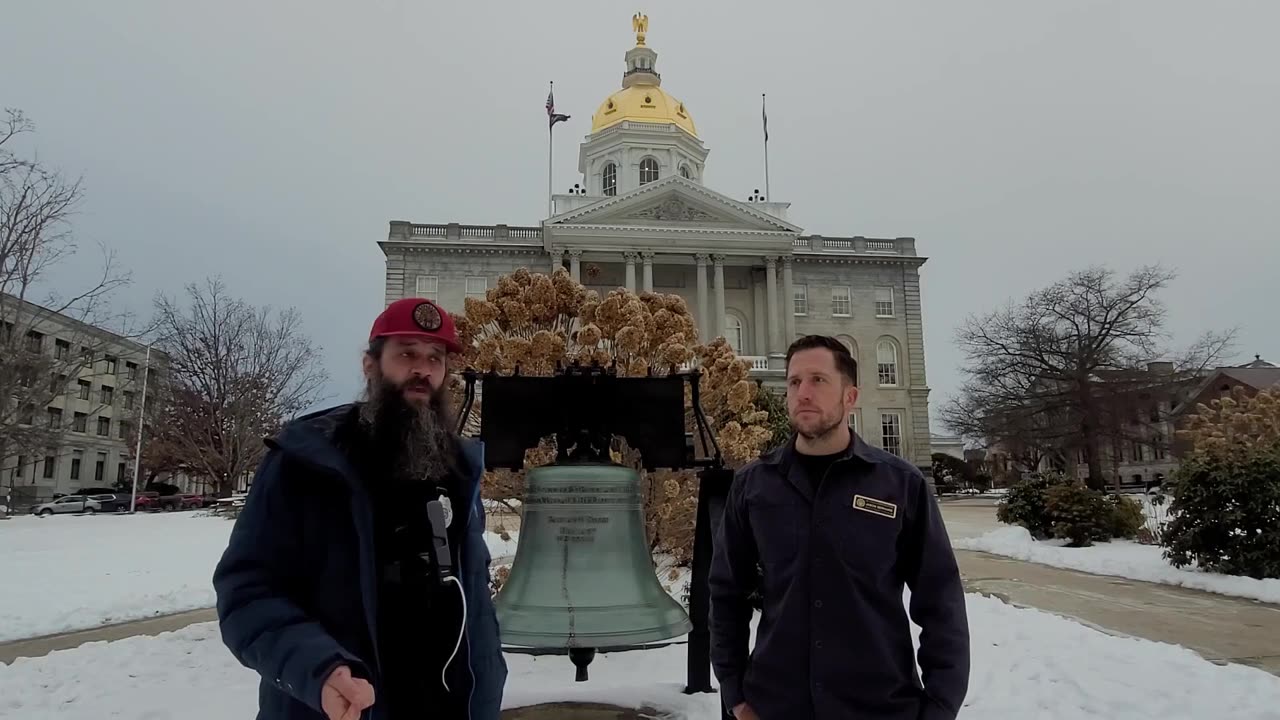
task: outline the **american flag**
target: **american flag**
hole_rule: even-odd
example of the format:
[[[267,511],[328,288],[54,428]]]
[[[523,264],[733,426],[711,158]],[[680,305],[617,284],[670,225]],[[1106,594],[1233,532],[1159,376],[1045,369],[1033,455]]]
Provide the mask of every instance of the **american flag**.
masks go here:
[[[571,117],[566,114],[559,114],[555,112],[554,90],[553,83],[546,101],[546,109],[549,119],[549,127],[553,127],[557,122],[566,121]]]

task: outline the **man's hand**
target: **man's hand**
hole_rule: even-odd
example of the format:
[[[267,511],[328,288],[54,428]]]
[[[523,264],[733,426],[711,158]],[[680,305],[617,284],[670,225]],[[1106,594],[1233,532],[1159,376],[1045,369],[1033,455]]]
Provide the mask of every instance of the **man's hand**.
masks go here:
[[[342,665],[333,670],[326,680],[321,693],[321,707],[329,720],[360,720],[361,712],[374,703],[374,689],[366,680],[353,677],[348,666]]]
[[[754,711],[748,704],[744,702],[733,708],[733,714],[736,720],[760,720],[759,716]]]

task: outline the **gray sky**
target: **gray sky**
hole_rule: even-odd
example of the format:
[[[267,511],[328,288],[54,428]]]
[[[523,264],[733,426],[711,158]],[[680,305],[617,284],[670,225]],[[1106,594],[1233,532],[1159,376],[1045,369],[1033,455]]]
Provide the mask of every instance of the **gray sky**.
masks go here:
[[[555,187],[577,183],[576,151],[597,105],[619,85],[634,10],[645,10],[664,88],[686,103],[710,152],[705,183],[737,199],[762,185],[759,93],[769,93],[771,182],[774,199],[792,202],[792,221],[824,235],[915,236],[922,254],[927,363],[935,408],[959,383],[952,331],[961,320],[1095,262],[1125,270],[1157,260],[1182,273],[1165,299],[1176,341],[1210,329],[1238,326],[1240,360],[1260,354],[1280,364],[1280,210],[1280,43],[1280,2],[814,2],[700,1],[500,3],[252,1],[7,0],[0,25],[0,105],[21,107],[38,123],[41,157],[85,178],[88,198],[76,223],[81,244],[108,243],[135,275],[120,301],[145,314],[153,294],[220,273],[235,293],[255,303],[300,307],[309,333],[323,346],[335,403],[356,393],[360,344],[382,303],[383,258],[376,244],[391,221],[536,224],[545,212],[547,80],[555,80],[557,107],[574,118],[556,128]]]

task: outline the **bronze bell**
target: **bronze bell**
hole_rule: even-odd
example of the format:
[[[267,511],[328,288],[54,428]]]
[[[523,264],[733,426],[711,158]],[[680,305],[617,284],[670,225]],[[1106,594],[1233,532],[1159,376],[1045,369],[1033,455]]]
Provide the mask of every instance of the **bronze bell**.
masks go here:
[[[519,541],[511,572],[495,601],[503,644],[539,648],[591,649],[630,646],[667,639],[688,633],[693,627],[683,607],[664,590],[657,579],[647,543],[638,472],[629,468],[606,463],[573,463],[539,467],[528,471]]]

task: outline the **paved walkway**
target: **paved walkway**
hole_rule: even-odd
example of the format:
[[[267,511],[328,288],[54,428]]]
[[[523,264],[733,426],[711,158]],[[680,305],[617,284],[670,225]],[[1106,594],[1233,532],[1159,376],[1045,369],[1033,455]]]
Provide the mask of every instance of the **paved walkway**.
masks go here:
[[[1233,662],[1251,665],[1280,676],[1280,606],[1177,587],[1070,571],[972,551],[956,552],[967,590],[992,594],[1012,604],[1039,609],[1075,619],[1112,634],[1132,636],[1185,646],[1218,663]]]
[[[108,642],[138,635],[155,635],[180,629],[196,623],[216,621],[216,611],[210,608],[109,625],[73,632],[19,640],[0,644],[0,664],[8,664],[21,657],[41,657],[54,651],[74,648],[89,642]]]

